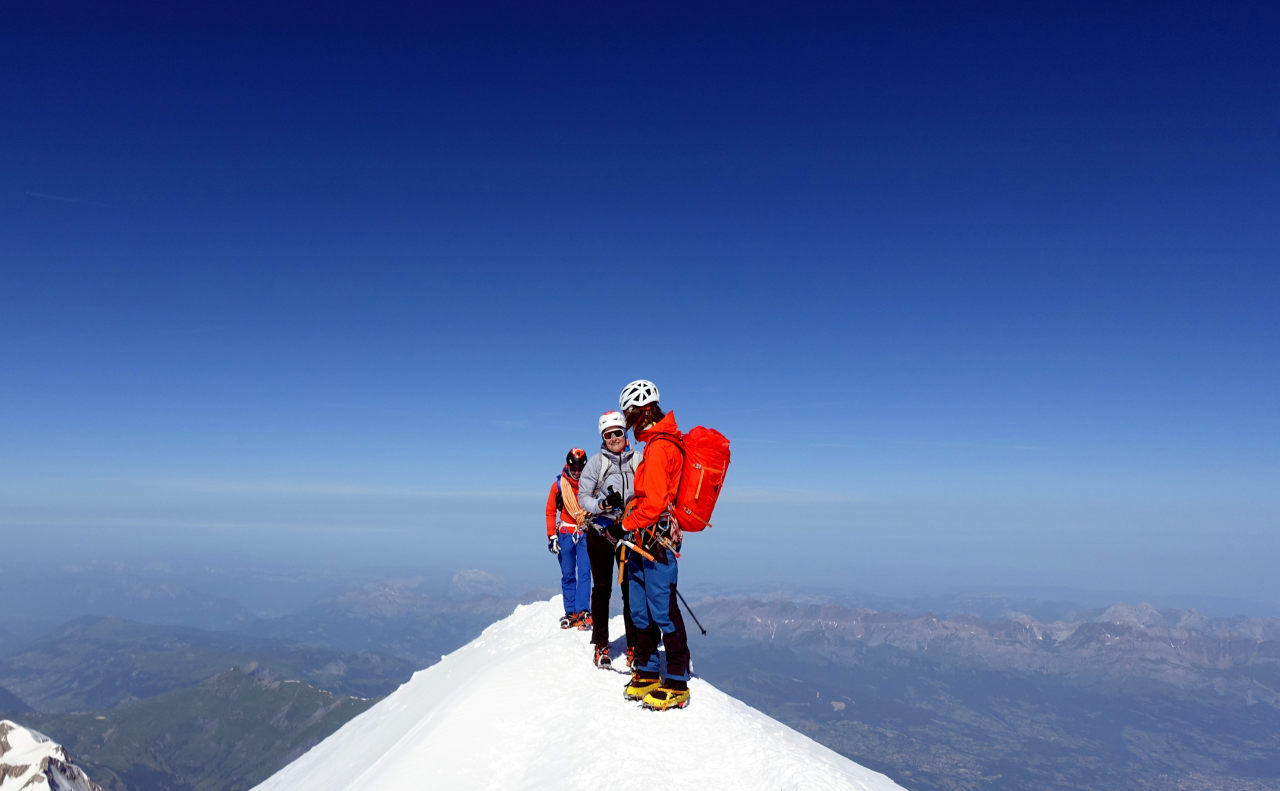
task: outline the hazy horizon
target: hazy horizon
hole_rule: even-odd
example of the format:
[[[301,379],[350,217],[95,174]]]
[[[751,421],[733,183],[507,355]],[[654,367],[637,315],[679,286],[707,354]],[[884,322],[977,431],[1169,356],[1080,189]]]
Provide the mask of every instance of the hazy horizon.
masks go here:
[[[1089,559],[1083,546],[1065,555],[1050,548],[1026,557],[1022,568],[1011,566],[1016,557],[1008,551],[998,558],[981,557],[979,548],[962,548],[958,542],[921,553],[912,550],[912,535],[877,535],[853,555],[822,553],[822,544],[791,543],[792,554],[769,554],[755,543],[762,536],[718,529],[688,539],[682,559],[682,588],[692,595],[731,595],[738,592],[863,596],[907,600],[969,595],[1000,595],[1101,607],[1117,603],[1151,603],[1162,609],[1195,609],[1216,616],[1280,617],[1280,599],[1268,583],[1249,588],[1234,584],[1228,557],[1209,567],[1194,580],[1174,579],[1142,566],[1142,556],[1103,552],[1105,535],[1093,545],[1101,556]],[[162,528],[122,529],[112,533],[61,527],[44,530],[40,539],[10,544],[15,557],[40,558],[40,567],[56,575],[58,569],[116,566],[126,570],[204,568],[233,572],[238,569],[331,577],[335,585],[352,577],[375,579],[420,579],[431,588],[444,589],[455,573],[474,569],[496,575],[510,594],[533,588],[558,589],[558,567],[537,537],[517,536],[491,543],[441,542],[434,536],[395,530],[372,533],[339,529],[228,536],[225,530],[165,537]],[[1198,550],[1188,542],[1178,549],[1190,556]],[[1261,568],[1266,558],[1252,559]],[[234,590],[221,594],[235,600]],[[1176,554],[1164,546],[1165,556]]]

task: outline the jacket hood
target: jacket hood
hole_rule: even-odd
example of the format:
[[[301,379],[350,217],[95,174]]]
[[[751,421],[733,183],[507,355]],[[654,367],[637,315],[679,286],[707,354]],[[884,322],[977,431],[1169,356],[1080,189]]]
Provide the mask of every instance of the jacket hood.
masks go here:
[[[678,428],[673,411],[669,411],[656,423],[642,430],[636,432],[636,437],[638,440],[648,442],[653,435],[660,434],[674,434],[678,433]]]

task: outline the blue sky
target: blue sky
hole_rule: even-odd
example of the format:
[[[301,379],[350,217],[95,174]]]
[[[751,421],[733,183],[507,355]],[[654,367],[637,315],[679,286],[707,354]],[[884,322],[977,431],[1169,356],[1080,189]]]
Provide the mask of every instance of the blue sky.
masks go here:
[[[905,590],[1046,583],[1280,601],[1265,560],[1280,551],[1280,397],[1277,252],[1280,248],[1277,12],[1268,5],[841,4],[736,9],[708,6],[318,6],[310,10],[66,3],[6,8],[0,30],[0,152],[0,531],[18,546],[73,534],[72,546],[294,552],[413,561],[419,556],[554,576],[538,539],[544,491],[569,445],[594,446],[594,420],[631,378],[652,378],[683,425],[713,424],[734,440],[735,462],[717,528],[687,565],[711,578],[745,574]]]

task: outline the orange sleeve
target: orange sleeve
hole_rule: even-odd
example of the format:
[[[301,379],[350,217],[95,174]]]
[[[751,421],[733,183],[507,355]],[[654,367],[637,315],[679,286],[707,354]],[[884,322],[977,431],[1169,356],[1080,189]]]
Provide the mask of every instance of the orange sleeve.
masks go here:
[[[624,529],[631,530],[646,528],[655,523],[675,499],[683,460],[680,450],[673,441],[655,439],[645,444],[643,459],[636,471],[633,506],[630,512],[624,519]]]
[[[558,480],[552,484],[546,506],[547,537],[550,538],[556,535],[557,531],[556,520],[556,496],[558,492]]]

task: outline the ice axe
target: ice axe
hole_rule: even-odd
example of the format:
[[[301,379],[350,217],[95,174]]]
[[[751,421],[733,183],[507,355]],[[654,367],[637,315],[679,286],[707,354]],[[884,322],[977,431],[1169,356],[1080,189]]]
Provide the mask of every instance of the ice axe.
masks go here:
[[[654,556],[632,542],[621,538],[618,543],[625,548],[630,549],[651,562],[656,562]]]

